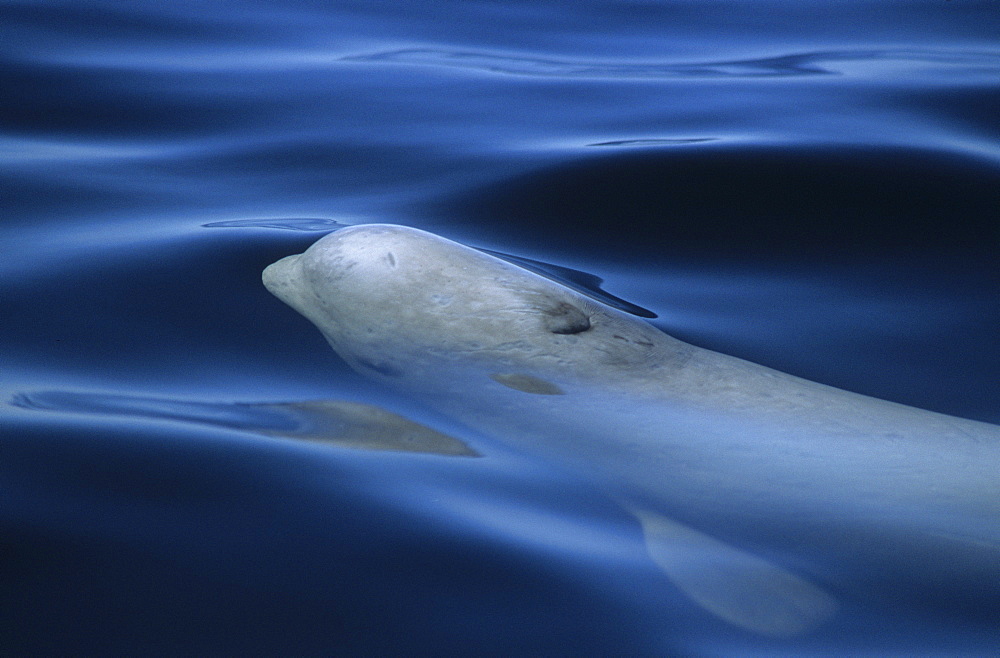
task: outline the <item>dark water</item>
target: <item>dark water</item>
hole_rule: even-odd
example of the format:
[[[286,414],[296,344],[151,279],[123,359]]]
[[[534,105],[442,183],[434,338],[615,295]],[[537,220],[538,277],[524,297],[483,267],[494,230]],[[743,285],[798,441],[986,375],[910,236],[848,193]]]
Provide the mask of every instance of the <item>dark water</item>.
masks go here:
[[[609,291],[660,315],[653,323],[682,339],[836,386],[949,414],[998,423],[1000,186],[1000,7],[973,0],[525,2],[64,2],[0,2],[1,389],[0,471],[0,653],[662,655],[740,653],[989,653],[997,650],[997,583],[942,583],[938,574],[897,568],[888,595],[870,600],[842,597],[843,614],[809,636],[780,640],[759,637],[717,621],[672,588],[645,556],[638,525],[589,480],[477,436],[366,383],[339,361],[312,326],[262,289],[259,276],[266,264],[304,248],[337,223],[391,222],[424,228],[477,246],[594,273]],[[462,438],[487,457],[470,459],[334,447],[278,436],[294,423],[281,405],[317,398],[373,403]],[[866,568],[829,565],[824,586],[838,594],[837,570]]]

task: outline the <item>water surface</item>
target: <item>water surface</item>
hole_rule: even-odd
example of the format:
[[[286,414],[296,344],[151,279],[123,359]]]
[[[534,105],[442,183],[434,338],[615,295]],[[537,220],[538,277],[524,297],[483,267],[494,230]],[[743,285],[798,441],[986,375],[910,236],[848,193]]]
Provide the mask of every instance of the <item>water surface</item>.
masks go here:
[[[810,636],[780,640],[754,636],[709,616],[672,587],[644,554],[638,524],[586,477],[510,449],[371,386],[340,362],[313,327],[262,289],[260,270],[341,225],[384,221],[424,228],[482,248],[596,274],[608,292],[658,314],[654,324],[679,338],[838,387],[954,415],[998,423],[1000,188],[1000,13],[992,1],[858,0],[828,4],[782,1],[494,2],[260,2],[88,3],[0,1],[0,209],[0,337],[3,345],[0,465],[3,607],[0,645],[15,653],[475,653],[479,654],[986,653],[996,649],[996,583],[943,582],[937,573],[840,562],[807,565],[841,601],[843,614]],[[376,404],[462,441],[486,457],[466,458],[319,444],[276,434],[300,427],[276,405],[322,399]],[[839,591],[839,581],[871,577],[881,595],[868,600]]]

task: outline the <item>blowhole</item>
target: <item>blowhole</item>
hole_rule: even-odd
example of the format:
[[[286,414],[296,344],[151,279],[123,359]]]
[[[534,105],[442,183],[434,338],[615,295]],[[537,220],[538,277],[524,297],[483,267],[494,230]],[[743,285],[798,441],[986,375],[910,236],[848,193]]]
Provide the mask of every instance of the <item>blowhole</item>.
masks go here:
[[[590,317],[578,308],[565,302],[561,302],[553,307],[545,310],[545,326],[552,333],[564,335],[570,335],[585,332],[591,328]]]

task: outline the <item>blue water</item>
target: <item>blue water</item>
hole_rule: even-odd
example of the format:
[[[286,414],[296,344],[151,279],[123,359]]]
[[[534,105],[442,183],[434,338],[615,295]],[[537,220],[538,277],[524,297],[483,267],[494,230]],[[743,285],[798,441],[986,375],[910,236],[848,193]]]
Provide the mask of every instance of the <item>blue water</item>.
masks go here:
[[[0,654],[717,655],[721,654],[992,653],[1000,647],[1000,586],[906,565],[799,564],[842,600],[841,615],[811,634],[786,640],[760,637],[718,621],[675,590],[646,557],[638,524],[587,477],[504,447],[366,383],[339,361],[312,326],[262,289],[260,271],[341,224],[389,222],[424,228],[476,246],[593,273],[610,293],[659,314],[654,324],[679,338],[828,384],[936,411],[1000,423],[1000,267],[1000,7],[988,0],[511,2],[131,2],[0,1],[0,398]],[[333,398],[377,404],[463,440],[483,458],[361,450],[266,435],[292,422],[273,404]],[[871,598],[860,599],[837,585],[846,576],[873,583]]]

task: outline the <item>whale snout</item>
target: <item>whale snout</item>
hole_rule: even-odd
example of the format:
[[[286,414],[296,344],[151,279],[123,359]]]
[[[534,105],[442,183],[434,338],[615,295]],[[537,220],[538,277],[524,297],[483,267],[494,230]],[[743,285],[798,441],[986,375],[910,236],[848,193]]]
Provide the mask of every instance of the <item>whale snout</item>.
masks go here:
[[[298,310],[297,300],[299,296],[300,283],[299,260],[302,255],[290,255],[266,267],[262,273],[262,281],[267,290],[282,301]]]

